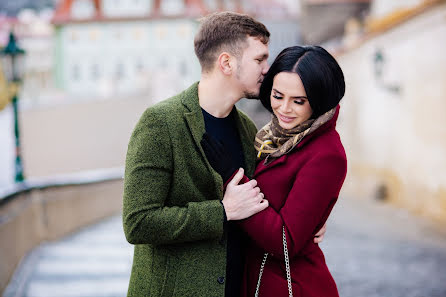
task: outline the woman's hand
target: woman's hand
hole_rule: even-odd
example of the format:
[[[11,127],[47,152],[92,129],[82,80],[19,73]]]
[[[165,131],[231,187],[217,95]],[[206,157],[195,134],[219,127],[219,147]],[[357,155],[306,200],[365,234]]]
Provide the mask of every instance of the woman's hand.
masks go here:
[[[322,242],[325,234],[326,232],[326,223],[325,223],[322,228],[318,231],[314,238],[314,243],[318,244]]]

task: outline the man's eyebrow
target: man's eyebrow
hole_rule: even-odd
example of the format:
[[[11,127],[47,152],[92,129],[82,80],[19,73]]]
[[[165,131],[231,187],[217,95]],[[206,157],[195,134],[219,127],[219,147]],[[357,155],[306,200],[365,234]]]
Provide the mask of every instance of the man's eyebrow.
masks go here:
[[[267,53],[263,54],[258,55],[257,59],[258,58],[263,59],[267,59],[269,56],[269,54]]]

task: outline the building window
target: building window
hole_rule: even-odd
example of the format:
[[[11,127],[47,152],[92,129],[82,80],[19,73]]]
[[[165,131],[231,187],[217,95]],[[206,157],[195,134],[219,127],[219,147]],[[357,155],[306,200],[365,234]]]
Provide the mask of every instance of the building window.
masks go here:
[[[78,64],[76,64],[72,66],[71,72],[72,80],[75,81],[79,81],[80,79],[80,68]]]
[[[122,62],[118,62],[118,64],[116,66],[116,70],[115,75],[118,80],[120,80],[124,78],[125,74],[124,64]]]
[[[155,29],[157,38],[160,40],[163,40],[166,36],[168,32],[167,33],[167,28],[164,26],[161,25],[159,26]]]
[[[162,59],[158,61],[158,68],[161,69],[165,69],[169,66],[168,65],[166,61],[166,59]]]
[[[95,10],[94,3],[90,0],[78,0],[74,1],[71,7],[71,11],[70,12],[72,17],[76,19],[86,19],[94,16]]]
[[[165,1],[161,1],[161,7],[160,7],[162,14],[167,15],[177,15],[183,13],[185,9],[184,2],[179,0],[163,0]]]
[[[188,25],[184,24],[183,24],[178,27],[177,32],[178,36],[183,39],[187,39],[190,36],[191,32],[190,28],[191,29]]]
[[[89,36],[90,40],[94,41],[98,40],[99,36],[100,36],[100,32],[97,30],[93,29],[89,31]]]
[[[137,28],[133,30],[133,36],[135,40],[141,40],[143,38],[144,34],[144,30],[141,28]]]
[[[141,58],[139,58],[136,62],[136,72],[139,73],[143,72],[145,67],[144,68],[144,64]]]
[[[70,34],[70,39],[72,42],[76,42],[79,38],[78,33],[75,31],[71,31]]]
[[[97,64],[93,64],[91,67],[91,76],[93,81],[95,81],[99,79],[100,78],[100,74],[99,65]]]
[[[114,33],[115,38],[118,40],[119,40],[121,39],[123,34],[122,34],[121,30],[116,30]]]

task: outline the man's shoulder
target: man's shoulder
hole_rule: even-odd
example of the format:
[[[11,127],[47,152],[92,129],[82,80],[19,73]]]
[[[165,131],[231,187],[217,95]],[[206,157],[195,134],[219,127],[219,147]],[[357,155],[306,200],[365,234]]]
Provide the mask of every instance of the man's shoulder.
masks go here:
[[[193,101],[193,97],[198,97],[198,95],[194,95],[196,92],[197,86],[197,82],[188,88],[173,96],[163,100],[151,106],[146,109],[143,116],[161,116],[164,118],[170,118],[174,119],[178,117],[179,113],[183,113],[185,107],[184,105],[185,101],[191,101],[189,100],[185,100],[187,97]],[[197,103],[198,105],[198,98]]]
[[[154,114],[162,114],[167,116],[173,112],[181,110],[182,107],[181,100],[183,92],[180,93],[169,98],[163,100],[151,106],[146,109],[145,113]]]
[[[148,107],[143,113],[140,120],[147,121],[147,120],[152,121],[158,119],[164,121],[170,121],[175,119],[179,117],[179,115],[183,112],[183,108],[182,99],[184,91],[180,93],[169,98],[163,100],[153,105]]]

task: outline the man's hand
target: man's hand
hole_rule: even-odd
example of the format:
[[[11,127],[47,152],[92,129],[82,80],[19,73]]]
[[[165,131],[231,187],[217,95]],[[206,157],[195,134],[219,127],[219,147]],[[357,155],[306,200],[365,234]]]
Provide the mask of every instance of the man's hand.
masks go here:
[[[325,234],[326,232],[326,222],[323,226],[318,232],[315,236],[314,239],[314,243],[317,243],[318,244],[322,242]]]
[[[268,207],[268,201],[264,199],[264,194],[260,192],[260,188],[257,186],[257,182],[254,180],[250,180],[249,182],[239,185],[240,180],[243,178],[244,171],[241,167],[228,184],[222,201],[226,214],[228,220],[241,220],[261,211]]]

